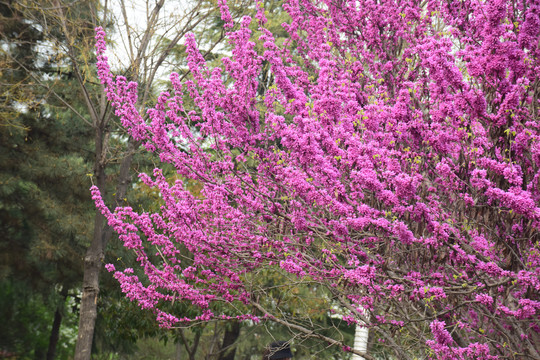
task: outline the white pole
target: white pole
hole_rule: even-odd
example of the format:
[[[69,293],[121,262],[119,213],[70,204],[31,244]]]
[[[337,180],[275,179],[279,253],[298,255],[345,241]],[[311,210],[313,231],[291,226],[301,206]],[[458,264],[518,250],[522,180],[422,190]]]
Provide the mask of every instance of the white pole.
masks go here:
[[[363,325],[365,324],[361,323],[358,323],[355,329],[354,346],[353,348],[363,353],[367,353],[368,335],[368,328]],[[352,360],[364,360],[364,358],[358,355],[354,354],[353,353]]]
[[[365,354],[367,353],[368,337],[368,333],[369,331],[364,321],[359,320],[355,328],[354,346],[352,347],[356,350],[361,352]],[[354,354],[353,353],[352,360],[365,360],[364,358],[358,355]],[[363,313],[363,315],[367,317],[369,313],[362,308],[358,309]]]

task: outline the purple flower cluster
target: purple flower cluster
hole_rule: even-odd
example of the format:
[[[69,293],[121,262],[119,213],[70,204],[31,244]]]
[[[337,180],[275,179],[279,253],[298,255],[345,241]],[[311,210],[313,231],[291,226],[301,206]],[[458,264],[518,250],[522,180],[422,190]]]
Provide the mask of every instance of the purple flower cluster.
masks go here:
[[[181,83],[177,74],[170,75],[173,92],[163,92],[145,120],[137,110],[137,84],[112,75],[107,62],[103,29],[96,29],[98,73],[117,115],[131,135],[166,163],[172,164],[181,180],[172,181],[157,168],[153,175],[141,174],[140,182],[156,190],[164,203],[159,213],[139,213],[128,207],[109,210],[95,187],[91,189],[95,202],[124,243],[137,254],[138,271],[107,269],[115,274],[127,296],[145,308],[152,308],[163,327],[194,320],[163,312],[163,302],[188,301],[202,309],[196,320],[228,318],[259,320],[250,311],[262,289],[252,278],[262,273],[324,288],[351,313],[343,319],[351,324],[361,321],[385,336],[384,344],[397,352],[423,348],[430,359],[504,359],[521,353],[532,358],[539,357],[540,327],[540,90],[539,5],[529,2],[496,0],[482,1],[376,1],[286,0],[283,5],[291,20],[283,25],[291,40],[281,47],[267,28],[262,4],[257,4],[257,15],[234,25],[225,0],[218,1],[232,50],[220,68],[210,69],[198,49],[194,35],[186,36],[187,60],[193,79]],[[258,83],[265,64],[270,66],[273,84]],[[230,304],[234,315],[219,313],[212,303]],[[393,340],[396,327],[415,335]],[[189,191],[187,180],[200,185],[200,192]],[[193,108],[184,107],[186,97],[192,98]],[[417,339],[415,346],[398,342],[412,339]],[[254,40],[254,27],[262,34]],[[258,54],[256,41],[263,45]]]

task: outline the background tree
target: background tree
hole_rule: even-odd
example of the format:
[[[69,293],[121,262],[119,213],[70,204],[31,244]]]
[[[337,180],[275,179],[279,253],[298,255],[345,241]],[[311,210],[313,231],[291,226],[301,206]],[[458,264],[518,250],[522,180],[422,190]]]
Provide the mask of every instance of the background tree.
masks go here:
[[[362,321],[382,345],[399,358],[477,359],[520,358],[539,359],[538,237],[539,191],[538,127],[539,13],[537,4],[509,1],[415,2],[297,1],[284,4],[292,22],[284,25],[296,47],[278,47],[271,32],[264,29],[266,20],[262,7],[256,16],[258,26],[245,17],[235,29],[225,2],[219,3],[233,49],[231,57],[223,59],[223,68],[208,69],[192,35],[185,38],[192,79],[182,83],[178,74],[171,74],[171,91],[162,93],[146,120],[131,110],[135,101],[135,84],[127,88],[122,79],[113,81],[104,57],[104,32],[98,31],[99,76],[128,131],[184,177],[201,182],[200,198],[192,195],[180,181],[170,185],[159,169],[140,178],[149,186],[157,188],[164,201],[160,213],[137,213],[127,206],[111,212],[102,201],[98,188],[93,189],[94,200],[129,249],[135,250],[141,268],[118,271],[110,264],[127,297],[154,311],[161,326],[173,327],[196,321],[229,318],[255,321],[266,317],[301,334],[344,348],[368,359],[376,358],[376,346],[364,354],[349,348],[340,333],[325,335],[331,329],[297,317],[276,287],[322,291],[325,309],[337,309],[343,320],[352,324]],[[201,307],[201,315],[188,319],[169,307],[181,298]],[[276,83],[258,96],[258,79],[264,59],[269,63]],[[262,270],[284,276],[285,283],[270,286],[252,275]],[[260,29],[265,52],[258,54],[250,38],[253,26]],[[194,108],[185,108],[183,98],[193,98]],[[223,85],[224,72],[233,82]]]
[[[65,358],[72,350],[73,342],[67,333],[59,333],[63,319],[72,322],[75,315],[66,303],[72,303],[82,275],[79,256],[91,231],[87,219],[95,211],[85,204],[90,198],[84,189],[88,183],[85,178],[90,169],[91,135],[82,120],[66,110],[61,100],[80,110],[82,100],[71,91],[73,84],[58,57],[59,52],[48,41],[47,34],[14,1],[0,4],[2,44],[0,81],[1,85],[0,168],[0,226],[3,236],[0,243],[2,255],[0,280],[2,289],[4,323],[1,333],[1,348],[23,357],[41,359],[53,359],[57,353],[57,343],[63,344],[58,355]],[[61,92],[63,97],[56,99],[51,96],[51,87]]]

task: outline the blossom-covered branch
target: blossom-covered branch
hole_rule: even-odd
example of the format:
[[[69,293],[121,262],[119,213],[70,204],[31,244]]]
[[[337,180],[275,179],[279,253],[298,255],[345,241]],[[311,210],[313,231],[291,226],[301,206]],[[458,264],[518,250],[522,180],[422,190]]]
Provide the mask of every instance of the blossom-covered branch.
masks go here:
[[[335,305],[343,309],[343,320],[368,326],[381,344],[407,359],[419,354],[439,359],[540,358],[540,234],[540,126],[538,120],[540,81],[539,43],[540,7],[532,2],[462,0],[458,2],[289,0],[284,2],[291,21],[283,25],[291,37],[286,46],[278,46],[272,34],[265,28],[266,19],[261,5],[254,21],[248,17],[232,25],[225,1],[219,1],[233,53],[220,68],[209,69],[192,36],[185,38],[192,79],[180,84],[177,73],[170,76],[173,92],[163,92],[145,120],[132,109],[137,86],[121,78],[113,79],[106,64],[102,30],[98,30],[99,74],[117,114],[133,136],[175,169],[180,179],[193,179],[203,186],[199,194],[192,194],[179,179],[173,183],[159,169],[140,180],[159,191],[163,201],[160,213],[139,213],[128,207],[108,210],[95,187],[93,197],[126,246],[136,252],[145,277],[109,265],[128,297],[153,310],[164,327],[192,320],[168,310],[166,303],[185,299],[202,308],[198,320],[235,317],[257,321],[264,313],[251,306],[254,302],[278,319],[294,324],[293,314],[282,311],[261,278],[253,278],[262,270],[294,277],[300,286],[326,288],[319,306],[329,312]],[[274,84],[262,93],[258,81],[264,62],[271,65]],[[232,311],[217,313],[214,303],[230,304]],[[193,99],[194,108],[184,108],[185,97]],[[262,42],[264,51],[257,53],[255,41]],[[263,35],[252,40],[254,28]]]

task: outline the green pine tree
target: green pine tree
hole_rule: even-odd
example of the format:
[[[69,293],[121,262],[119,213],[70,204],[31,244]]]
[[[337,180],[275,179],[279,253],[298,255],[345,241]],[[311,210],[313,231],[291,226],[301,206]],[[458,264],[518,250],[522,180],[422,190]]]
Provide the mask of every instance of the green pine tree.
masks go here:
[[[50,89],[56,84],[68,85],[68,74],[63,74],[52,50],[44,51],[48,45],[44,30],[24,16],[16,1],[0,3],[1,44],[0,51],[0,158],[0,230],[3,235],[0,241],[0,284],[4,325],[0,329],[0,350],[11,352],[22,358],[49,359],[56,354],[66,359],[73,348],[73,336],[59,333],[62,320],[69,321],[76,316],[66,304],[73,299],[82,274],[81,255],[92,229],[88,220],[93,211],[88,192],[89,182],[86,175],[90,170],[88,153],[91,135],[79,119],[75,118],[53,99]],[[57,352],[58,342],[66,345]],[[66,87],[65,96],[70,96]]]

